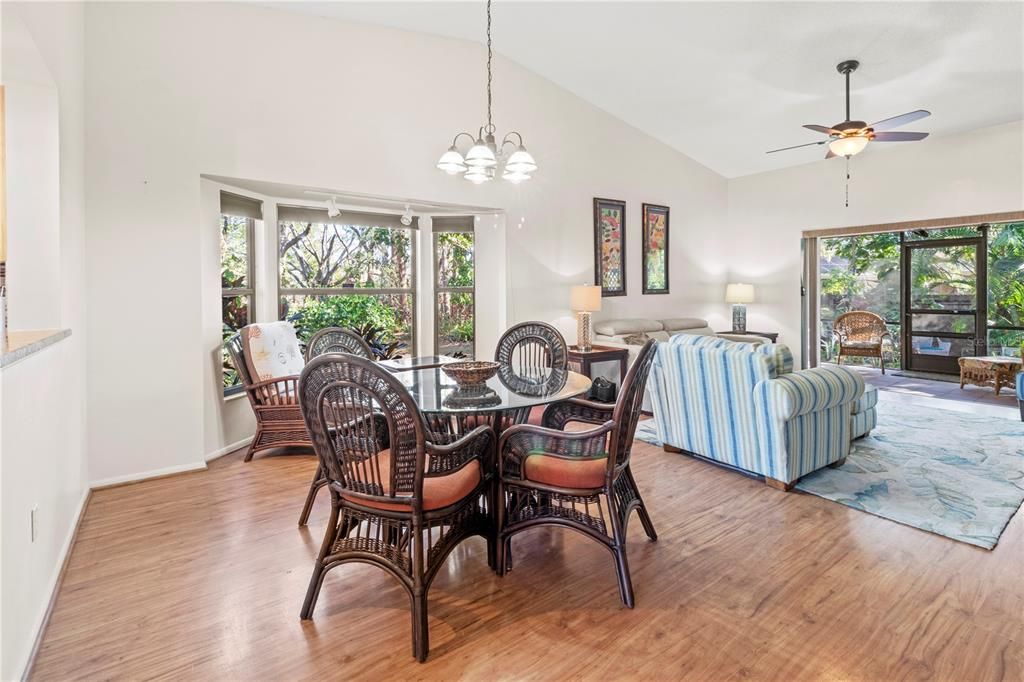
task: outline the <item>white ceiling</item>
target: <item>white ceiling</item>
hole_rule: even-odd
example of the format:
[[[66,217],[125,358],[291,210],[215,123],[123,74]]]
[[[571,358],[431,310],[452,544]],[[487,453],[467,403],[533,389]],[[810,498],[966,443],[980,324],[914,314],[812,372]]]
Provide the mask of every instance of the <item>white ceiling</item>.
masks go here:
[[[933,116],[905,127],[938,135],[955,133],[1024,118],[1024,2],[653,2],[517,2],[510,0],[494,2],[494,49],[725,176],[734,177],[822,159],[822,146],[766,155],[768,149],[816,141],[817,134],[799,127],[806,123],[830,125],[843,121],[843,82],[834,65],[845,59],[859,59],[862,65],[852,79],[852,118],[871,122],[921,108],[930,110]],[[485,16],[483,2],[377,2],[263,2],[282,9],[477,41],[484,39]],[[869,153],[906,143],[875,144]],[[495,73],[495,93],[500,98],[501,71]],[[933,138],[916,144],[935,144]]]

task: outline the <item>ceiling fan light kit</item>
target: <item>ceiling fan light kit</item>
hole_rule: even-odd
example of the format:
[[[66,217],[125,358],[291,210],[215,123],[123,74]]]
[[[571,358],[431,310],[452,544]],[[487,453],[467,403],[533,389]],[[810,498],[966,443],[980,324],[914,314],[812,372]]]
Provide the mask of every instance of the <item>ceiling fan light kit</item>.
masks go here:
[[[436,167],[450,175],[461,175],[474,184],[482,184],[493,180],[500,168],[502,178],[514,184],[529,180],[538,167],[534,159],[524,146],[522,135],[514,130],[504,136],[500,145],[496,143],[495,128],[492,122],[492,65],[491,16],[491,0],[487,1],[487,124],[480,127],[475,138],[471,133],[463,132],[456,135],[451,145],[438,161]],[[459,139],[466,136],[472,144],[464,156],[458,147]],[[506,148],[510,145],[515,149],[506,157]]]
[[[846,60],[837,65],[837,71],[845,77],[845,120],[832,126],[809,124],[802,126],[810,130],[828,135],[824,140],[768,151],[772,153],[809,146],[828,144],[828,152],[825,158],[832,158],[838,156],[849,158],[863,151],[872,142],[918,141],[927,137],[929,133],[905,132],[884,132],[931,115],[927,110],[918,110],[870,124],[860,120],[851,120],[850,107],[850,76],[861,64],[856,60]]]

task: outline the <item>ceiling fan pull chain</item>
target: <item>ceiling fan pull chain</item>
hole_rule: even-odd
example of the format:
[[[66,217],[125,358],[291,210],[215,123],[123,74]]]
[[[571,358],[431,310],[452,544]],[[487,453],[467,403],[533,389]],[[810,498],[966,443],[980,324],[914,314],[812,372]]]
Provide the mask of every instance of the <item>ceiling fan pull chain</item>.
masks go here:
[[[845,200],[845,207],[848,208],[849,206],[849,196],[850,166],[850,156],[846,156],[846,177]]]

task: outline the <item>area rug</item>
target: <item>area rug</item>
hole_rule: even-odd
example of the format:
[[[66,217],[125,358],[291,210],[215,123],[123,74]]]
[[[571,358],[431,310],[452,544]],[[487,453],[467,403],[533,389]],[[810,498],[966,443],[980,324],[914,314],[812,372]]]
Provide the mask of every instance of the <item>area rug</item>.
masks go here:
[[[974,415],[964,412],[923,406],[892,397],[882,390],[878,406],[878,425],[869,437],[858,440],[843,467],[823,469],[802,479],[795,488],[856,509],[989,550],[995,547],[1005,527],[1024,501],[1024,423],[1007,418]],[[636,438],[660,446],[653,419],[639,423]]]

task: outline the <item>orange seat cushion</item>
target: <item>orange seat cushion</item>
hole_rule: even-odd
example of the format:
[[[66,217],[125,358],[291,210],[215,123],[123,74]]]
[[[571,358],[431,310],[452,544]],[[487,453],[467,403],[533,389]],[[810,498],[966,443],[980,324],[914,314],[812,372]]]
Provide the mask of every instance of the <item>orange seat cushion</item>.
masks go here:
[[[576,489],[590,489],[599,488],[604,485],[607,468],[607,455],[603,454],[597,459],[584,459],[570,460],[552,456],[541,451],[536,451],[527,456],[524,467],[524,477],[533,482],[561,488]]]
[[[481,480],[481,470],[479,460],[473,460],[457,471],[443,476],[425,477],[423,485],[423,509],[427,511],[446,507],[463,499],[475,489]],[[365,506],[389,511],[408,511],[411,507],[409,503],[395,502],[382,502],[366,499],[354,494],[342,493],[342,497],[349,501]],[[390,494],[391,449],[386,449],[374,456],[378,460],[384,495]],[[374,466],[371,458],[366,470],[371,471]],[[396,500],[409,500],[409,496],[396,496]]]

